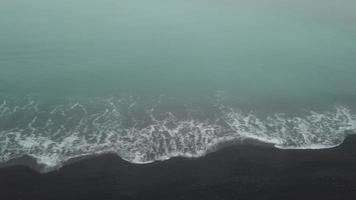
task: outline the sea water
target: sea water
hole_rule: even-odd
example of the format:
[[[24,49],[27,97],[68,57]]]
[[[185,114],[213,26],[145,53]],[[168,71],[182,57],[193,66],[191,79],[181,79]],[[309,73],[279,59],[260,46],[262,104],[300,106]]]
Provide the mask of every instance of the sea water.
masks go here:
[[[356,3],[348,0],[335,1],[327,0],[300,1],[282,0],[261,1],[251,0],[131,0],[1,0],[0,5],[0,161],[4,162],[25,155],[30,155],[49,167],[56,167],[71,158],[108,152],[113,152],[130,162],[143,163],[166,159],[174,156],[199,157],[224,142],[254,139],[273,144],[279,148],[326,148],[339,145],[347,135],[356,131],[356,13]]]

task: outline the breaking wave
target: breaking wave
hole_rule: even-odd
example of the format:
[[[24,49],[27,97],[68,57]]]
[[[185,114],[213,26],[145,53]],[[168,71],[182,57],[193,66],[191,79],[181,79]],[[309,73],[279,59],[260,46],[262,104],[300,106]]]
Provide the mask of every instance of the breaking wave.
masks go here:
[[[310,112],[302,116],[289,116],[285,114],[275,114],[264,117],[260,117],[252,112],[245,113],[231,107],[222,105],[214,105],[215,114],[205,118],[189,116],[182,117],[171,111],[159,111],[157,104],[146,109],[132,98],[126,98],[118,99],[112,98],[82,102],[69,102],[59,105],[47,105],[32,101],[22,105],[4,101],[0,106],[0,163],[26,155],[34,157],[39,164],[43,164],[49,169],[61,166],[67,160],[80,156],[114,152],[127,161],[135,163],[146,163],[158,160],[163,160],[178,156],[189,157],[198,157],[204,155],[221,143],[232,141],[243,141],[247,139],[255,139],[260,141],[274,144],[277,148],[295,148],[302,149],[329,148],[340,144],[344,140],[346,132],[356,130],[356,118],[348,108],[339,106],[330,111],[320,112]]]

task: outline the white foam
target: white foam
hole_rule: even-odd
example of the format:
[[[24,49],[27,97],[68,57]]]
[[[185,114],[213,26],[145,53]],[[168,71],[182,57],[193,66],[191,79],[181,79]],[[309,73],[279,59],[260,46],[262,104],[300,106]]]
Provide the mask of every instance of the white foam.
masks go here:
[[[23,155],[29,155],[37,159],[38,163],[54,168],[60,166],[69,159],[81,156],[111,152],[115,152],[125,160],[135,163],[147,163],[179,156],[186,157],[201,157],[221,143],[237,140],[253,139],[274,144],[277,148],[300,149],[311,149],[330,148],[338,145],[344,140],[346,130],[356,131],[356,119],[346,107],[336,107],[334,111],[320,113],[312,112],[308,115],[300,117],[288,117],[282,114],[276,114],[262,119],[251,113],[243,113],[230,108],[224,107],[217,119],[207,120],[190,118],[186,119],[179,119],[171,112],[159,113],[159,118],[155,116],[154,109],[148,109],[142,119],[136,119],[132,116],[127,116],[138,103],[112,99],[110,100],[100,101],[100,105],[88,105],[79,103],[64,105],[57,105],[43,110],[33,101],[23,106],[11,107],[5,101],[0,106],[0,120],[10,124],[8,129],[0,129],[0,161],[4,162]],[[27,118],[14,122],[11,117],[20,113],[26,113]],[[127,120],[131,120],[128,126]]]

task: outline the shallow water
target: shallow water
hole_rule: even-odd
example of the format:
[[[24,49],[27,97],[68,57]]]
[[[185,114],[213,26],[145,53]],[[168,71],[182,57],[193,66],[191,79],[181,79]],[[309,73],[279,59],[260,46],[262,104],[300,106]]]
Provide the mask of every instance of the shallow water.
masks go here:
[[[34,156],[40,162],[54,167],[70,158],[82,155],[113,151],[129,161],[142,163],[177,156],[202,156],[213,146],[225,141],[252,138],[272,143],[281,148],[324,148],[340,144],[345,136],[345,131],[355,131],[356,91],[356,13],[356,3],[347,0],[335,1],[309,1],[185,0],[151,0],[106,0],[102,1],[86,0],[1,0],[0,5],[0,99],[0,160],[4,161],[26,154]]]

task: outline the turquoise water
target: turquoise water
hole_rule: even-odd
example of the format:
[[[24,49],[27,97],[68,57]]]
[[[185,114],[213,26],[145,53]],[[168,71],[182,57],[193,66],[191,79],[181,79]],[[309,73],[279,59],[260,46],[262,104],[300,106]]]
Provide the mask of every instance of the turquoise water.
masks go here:
[[[27,154],[34,156],[38,161],[54,167],[68,159],[82,155],[113,151],[131,162],[147,162],[177,156],[201,156],[217,143],[244,138],[252,138],[272,143],[281,148],[320,148],[338,145],[345,137],[344,131],[355,131],[356,81],[356,3],[347,0],[335,1],[290,1],[204,0],[154,0],[150,1],[136,0],[30,0],[1,0],[0,5],[0,100],[0,125],[1,161]]]

